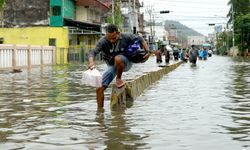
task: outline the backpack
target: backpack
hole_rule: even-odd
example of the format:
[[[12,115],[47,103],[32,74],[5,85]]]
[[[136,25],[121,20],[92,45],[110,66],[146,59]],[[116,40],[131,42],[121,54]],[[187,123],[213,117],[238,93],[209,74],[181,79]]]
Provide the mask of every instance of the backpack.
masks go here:
[[[136,63],[141,63],[145,61],[144,56],[147,55],[148,52],[143,49],[142,48],[141,43],[141,39],[137,37],[138,38],[135,38],[125,50],[125,56],[127,56],[127,57],[131,62]]]

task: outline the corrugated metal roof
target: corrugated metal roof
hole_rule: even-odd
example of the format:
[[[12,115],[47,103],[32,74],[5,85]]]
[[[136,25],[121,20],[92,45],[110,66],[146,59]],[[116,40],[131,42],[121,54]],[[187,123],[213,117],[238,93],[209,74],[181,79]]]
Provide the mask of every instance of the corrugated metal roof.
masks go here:
[[[66,26],[70,26],[77,27],[81,29],[90,30],[98,32],[101,32],[101,25],[97,24],[83,22],[70,19],[68,19],[64,18],[64,25]]]

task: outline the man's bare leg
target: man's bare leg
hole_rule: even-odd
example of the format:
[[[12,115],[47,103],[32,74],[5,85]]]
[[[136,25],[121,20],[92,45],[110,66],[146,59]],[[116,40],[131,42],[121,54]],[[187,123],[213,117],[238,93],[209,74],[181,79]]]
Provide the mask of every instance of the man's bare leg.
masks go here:
[[[104,104],[104,90],[107,88],[105,87],[100,87],[96,89],[96,96],[98,109],[99,109],[103,108]]]
[[[117,74],[116,79],[116,83],[118,88],[123,86],[124,84],[124,83],[121,79],[122,74],[124,69],[124,65],[120,57],[115,57],[115,65]]]

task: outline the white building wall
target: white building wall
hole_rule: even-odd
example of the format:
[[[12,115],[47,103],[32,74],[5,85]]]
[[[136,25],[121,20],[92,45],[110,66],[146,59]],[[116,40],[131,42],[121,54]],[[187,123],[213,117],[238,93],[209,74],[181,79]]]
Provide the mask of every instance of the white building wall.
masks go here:
[[[188,45],[200,45],[205,43],[205,36],[189,36],[187,37],[188,41]]]
[[[152,34],[155,35],[155,38],[156,40],[160,39],[158,40],[163,40],[163,38],[164,36],[167,41],[168,34],[169,33],[165,30],[163,25],[160,26],[152,26]],[[145,28],[144,26],[144,30],[148,33],[149,33],[150,36],[151,32],[150,26],[146,26]]]
[[[79,21],[91,23],[100,23],[100,10],[95,8],[86,8],[83,6],[77,6],[76,11],[76,20]]]
[[[131,1],[131,4],[129,8],[129,3],[127,2],[122,2],[121,4],[121,8],[122,14],[127,15],[128,15],[128,21],[130,25],[129,24],[130,28],[131,29],[126,29],[129,31],[133,31],[133,27],[136,27],[137,32],[139,29],[139,19],[138,21],[140,9],[139,7],[135,7],[135,9],[133,12],[133,1]]]
[[[76,11],[76,20],[79,21],[85,21],[86,23],[87,19],[87,8],[86,8],[83,6],[77,6]]]

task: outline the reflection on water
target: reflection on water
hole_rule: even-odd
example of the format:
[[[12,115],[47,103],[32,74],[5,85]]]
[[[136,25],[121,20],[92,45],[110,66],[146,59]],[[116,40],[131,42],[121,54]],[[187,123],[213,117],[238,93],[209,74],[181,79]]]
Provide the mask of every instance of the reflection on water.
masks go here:
[[[249,147],[250,139],[250,70],[250,61],[248,60],[236,60],[232,66],[231,68],[233,71],[229,78],[233,79],[231,85],[227,87],[230,91],[227,96],[229,97],[230,101],[230,102],[226,104],[223,108],[229,113],[232,118],[232,125],[225,125],[223,126],[228,132],[232,137],[234,141],[235,140],[239,141],[243,144],[244,142],[243,147]]]
[[[104,131],[105,132],[104,143],[106,146],[105,150],[106,149],[138,149],[146,144],[142,142],[142,139],[145,137],[141,137],[131,132],[130,133],[130,128],[131,124],[128,123],[125,119],[124,114],[125,116],[124,112],[118,112],[112,111],[111,113],[111,117],[107,119],[104,118],[103,114],[99,115],[96,119]]]
[[[184,64],[147,89],[143,95],[136,100],[131,108],[121,111],[110,111],[109,106],[109,97],[112,89],[107,89],[106,93],[105,108],[105,112],[97,112],[96,108],[95,93],[95,89],[90,87],[79,85],[82,70],[86,68],[85,66],[67,66],[47,67],[34,69],[30,72],[26,71],[16,74],[12,74],[8,72],[0,73],[0,124],[0,149],[33,149],[40,150],[51,149],[55,150],[68,149],[78,150],[87,149],[178,149],[207,150],[216,149],[246,149],[250,149],[250,60],[234,60],[230,58],[214,56],[206,61],[197,61],[197,67],[190,67],[190,64]],[[141,74],[143,64],[134,65],[133,76]],[[100,65],[99,69],[103,71],[104,66]],[[155,66],[153,58],[151,67]],[[127,77],[131,74],[123,74]]]

